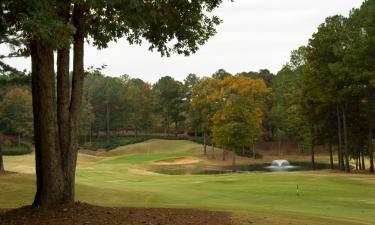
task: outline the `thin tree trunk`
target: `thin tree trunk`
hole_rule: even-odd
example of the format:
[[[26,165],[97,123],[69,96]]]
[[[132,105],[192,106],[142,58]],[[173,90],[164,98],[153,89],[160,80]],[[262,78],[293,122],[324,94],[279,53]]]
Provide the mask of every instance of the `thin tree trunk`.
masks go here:
[[[90,140],[90,146],[92,143],[92,129],[93,131],[92,127],[92,123],[90,126],[90,137],[89,142]]]
[[[330,161],[330,168],[333,169],[334,169],[333,158],[332,143],[333,142],[329,141],[329,147]]]
[[[253,159],[256,159],[255,149],[255,145],[253,141],[252,145]]]
[[[370,121],[369,130],[369,145],[368,150],[369,148],[370,165],[370,172],[373,173],[374,173],[374,155],[373,151],[372,134],[372,128],[371,123]]]
[[[106,136],[107,144],[109,144],[110,140],[109,142],[110,133],[109,120],[110,122],[109,115],[109,104],[110,103],[106,102]]]
[[[315,148],[313,139],[311,143],[312,144],[311,149],[311,156],[312,168],[314,171],[316,167],[315,164],[315,151],[314,147]]]
[[[42,40],[37,39],[30,42],[30,48],[32,64],[32,93],[33,103],[34,125],[35,152],[37,189],[33,205],[47,205],[61,203],[64,201],[64,178],[59,140],[57,120],[56,97],[53,49],[45,44]]]
[[[206,157],[207,153],[207,149],[206,138],[206,134],[204,131],[203,135],[204,149],[204,154]]]
[[[65,176],[64,189],[64,202],[68,202],[70,203],[74,202],[75,190],[75,177],[77,157],[78,150],[80,117],[82,105],[82,101],[84,80],[84,40],[85,36],[83,24],[84,11],[83,7],[79,5],[75,5],[73,11],[73,22],[77,32],[74,34],[73,57],[73,70],[72,85],[70,105],[69,107],[70,119],[69,124],[70,128],[70,144],[68,148],[64,149],[63,156],[64,154],[64,172]]]
[[[343,117],[343,122],[344,138],[344,147],[345,163],[345,171],[348,173],[350,173],[350,168],[348,152],[348,144],[347,129],[346,112],[345,108],[342,109]]]
[[[225,161],[226,161],[226,153],[225,149],[222,149],[222,160]]]
[[[213,143],[211,143],[212,151],[212,159],[215,159],[215,147]]]
[[[365,159],[364,152],[362,149],[361,154],[361,156],[362,170],[365,170],[366,168],[365,163]]]
[[[0,174],[4,172],[4,165],[3,158],[2,145],[1,138],[0,141]]]
[[[340,170],[344,170],[343,156],[342,152],[342,141],[341,122],[340,109],[338,105],[337,106],[337,110],[338,128],[338,162],[339,168]]]
[[[356,158],[356,167],[355,168],[358,172],[358,167],[359,163],[358,162],[358,158]]]
[[[233,149],[232,162],[232,171],[235,172],[236,172],[236,155],[234,150]]]
[[[372,140],[373,132],[373,123],[372,110],[374,110],[373,107],[373,102],[374,97],[371,93],[371,91],[369,91],[369,95],[368,99],[369,105],[369,110],[368,115],[369,119],[369,136],[368,148],[370,164],[370,170],[369,168],[370,173],[374,173],[374,159],[373,144]]]
[[[22,145],[21,144],[21,135],[19,132],[17,138],[18,146]]]

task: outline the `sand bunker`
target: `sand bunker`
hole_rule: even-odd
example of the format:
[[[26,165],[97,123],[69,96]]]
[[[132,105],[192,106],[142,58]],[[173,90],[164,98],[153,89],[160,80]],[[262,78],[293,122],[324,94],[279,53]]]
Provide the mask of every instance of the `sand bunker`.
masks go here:
[[[175,165],[192,164],[197,163],[200,161],[197,159],[182,157],[180,158],[177,158],[169,159],[154,161],[153,164],[160,165]]]

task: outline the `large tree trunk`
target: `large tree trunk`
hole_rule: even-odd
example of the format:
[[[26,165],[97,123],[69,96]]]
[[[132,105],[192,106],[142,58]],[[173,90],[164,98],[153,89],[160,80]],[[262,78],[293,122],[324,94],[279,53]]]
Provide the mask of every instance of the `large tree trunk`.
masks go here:
[[[54,63],[53,49],[48,46],[40,40],[36,39],[30,43],[30,47],[32,63],[32,83],[34,126],[36,168],[37,188],[36,194],[34,200],[33,205],[46,205],[60,203],[64,201],[64,176],[63,172],[61,150],[60,152],[59,135],[57,121],[56,98]]]
[[[75,177],[79,138],[79,128],[80,122],[79,120],[82,106],[82,102],[84,79],[84,40],[85,36],[83,24],[83,18],[84,10],[81,6],[75,5],[73,13],[73,21],[76,28],[76,32],[74,36],[73,57],[73,70],[72,85],[71,98],[69,110],[70,114],[70,143],[69,148],[66,148],[64,152],[64,173],[66,178],[64,184],[64,202],[74,202],[75,190]]]
[[[33,205],[49,205],[74,202],[75,186],[75,174],[78,148],[79,126],[79,119],[81,110],[83,89],[84,73],[83,59],[84,45],[84,29],[82,25],[83,13],[83,9],[78,6],[74,6],[73,19],[76,30],[74,38],[73,74],[71,92],[69,82],[69,48],[62,49],[58,50],[57,69],[57,85],[55,85],[54,62],[53,49],[49,47],[41,40],[34,40],[30,45],[32,64],[32,81],[34,125],[36,169],[37,181],[37,190]]]
[[[344,139],[344,147],[345,165],[345,170],[348,174],[350,172],[350,168],[348,152],[348,143],[347,128],[346,111],[346,110],[344,107],[342,110],[343,117],[343,121]]]
[[[341,127],[341,122],[340,109],[338,105],[337,106],[337,111],[338,129],[338,162],[339,168],[340,170],[344,170],[343,156],[342,151],[342,142]]]

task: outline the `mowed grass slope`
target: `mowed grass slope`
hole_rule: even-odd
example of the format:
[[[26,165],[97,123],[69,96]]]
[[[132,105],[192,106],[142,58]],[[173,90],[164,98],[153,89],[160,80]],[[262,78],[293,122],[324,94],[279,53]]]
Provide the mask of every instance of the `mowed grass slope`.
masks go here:
[[[367,175],[351,175],[337,174],[326,171],[314,172],[274,173],[257,173],[210,175],[171,176],[152,173],[145,170],[150,161],[176,157],[188,156],[199,157],[203,146],[187,141],[150,140],[146,142],[126,147],[119,148],[112,152],[108,152],[98,157],[80,155],[77,171],[77,200],[99,205],[110,206],[159,207],[178,207],[223,210],[238,212],[240,217],[247,221],[251,221],[257,224],[375,224],[375,177]],[[28,174],[14,174],[0,177],[0,207],[17,207],[31,203],[34,191],[35,181],[34,175]],[[30,164],[22,166],[31,168],[32,161],[30,156],[5,157],[5,161],[8,170],[16,169],[17,164]],[[295,191],[298,184],[299,194]]]

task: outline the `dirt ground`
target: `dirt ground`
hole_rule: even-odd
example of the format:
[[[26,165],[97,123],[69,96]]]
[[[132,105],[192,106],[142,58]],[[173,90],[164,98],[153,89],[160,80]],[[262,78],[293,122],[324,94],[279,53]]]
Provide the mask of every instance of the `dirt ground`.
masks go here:
[[[136,208],[112,208],[95,206],[83,203],[76,203],[76,204],[37,208],[28,206],[17,209],[0,209],[0,225],[241,225],[233,220],[231,213],[225,212],[206,211],[190,209],[158,209]]]

